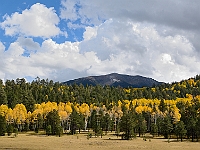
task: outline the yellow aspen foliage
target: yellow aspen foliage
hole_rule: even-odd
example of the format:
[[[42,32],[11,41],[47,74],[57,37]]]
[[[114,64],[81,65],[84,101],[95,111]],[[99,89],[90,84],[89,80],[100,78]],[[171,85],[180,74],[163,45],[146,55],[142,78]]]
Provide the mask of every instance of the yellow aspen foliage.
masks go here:
[[[123,115],[123,111],[122,110],[118,110],[118,116],[120,119]]]
[[[118,107],[121,107],[122,105],[122,103],[119,99],[117,105],[118,103]]]
[[[9,108],[6,115],[6,121],[10,123],[13,122],[13,110],[10,108]]]
[[[84,106],[83,108],[82,106],[82,104],[79,108],[79,112],[82,114],[84,114],[85,110]]]
[[[187,81],[189,84],[191,86],[195,85],[194,79],[190,78],[192,79],[187,80]]]
[[[127,93],[130,93],[131,89],[125,89],[123,90]]]
[[[137,103],[137,100],[132,100],[131,102],[133,107],[135,107]]]
[[[151,89],[154,93],[156,90],[155,88],[151,88]]]
[[[17,124],[21,124],[22,123],[26,120],[27,116],[27,112],[26,107],[22,104],[18,104],[14,107],[13,112],[13,118]]]
[[[0,107],[0,115],[5,116],[6,116],[8,110],[8,106],[7,105],[3,105],[3,103]]]
[[[64,111],[65,109],[65,103],[60,102],[58,105],[58,111]]]
[[[43,110],[45,116],[50,112],[54,110],[58,110],[58,107],[56,102],[51,102],[49,101],[45,104],[46,103],[42,104]]]
[[[74,106],[75,111],[78,113],[79,113],[79,104],[75,103]]]
[[[102,111],[106,112],[107,110],[106,106],[104,104],[102,107]]]
[[[143,111],[143,106],[139,105],[141,106],[136,107],[135,109],[136,113],[141,114]]]
[[[65,120],[69,117],[69,115],[66,111],[60,110],[59,112],[58,110],[59,117],[60,115],[60,120],[64,121]]]
[[[32,118],[32,113],[29,111],[27,114],[26,123],[30,124],[29,123],[31,122]]]
[[[58,110],[58,107],[56,102],[52,102],[52,107],[51,105],[52,109],[53,110],[55,110],[53,109]]]
[[[131,101],[127,100],[122,101],[125,103],[125,107],[128,111],[130,107],[130,102]]]
[[[73,112],[72,111],[71,103],[66,103],[65,106],[64,110],[69,114]]]
[[[179,110],[176,106],[176,109],[175,107],[173,111],[173,115],[174,123],[175,123],[180,121],[181,115],[179,112]]]
[[[194,98],[200,102],[200,95],[198,95]]]
[[[31,115],[31,117],[33,120],[32,121],[36,120],[38,115],[39,114],[43,115],[44,114],[43,111],[42,107],[38,107],[40,108],[34,110]]]
[[[194,97],[190,94],[186,94],[186,98],[192,99]]]
[[[85,116],[89,116],[90,112],[90,109],[88,105],[89,104],[83,103],[79,108],[80,113],[84,115]]]

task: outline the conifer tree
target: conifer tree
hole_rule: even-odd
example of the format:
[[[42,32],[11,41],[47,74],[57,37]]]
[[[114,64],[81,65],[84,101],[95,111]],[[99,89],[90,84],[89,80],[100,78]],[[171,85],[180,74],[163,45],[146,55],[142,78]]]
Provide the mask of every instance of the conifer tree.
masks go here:
[[[4,90],[3,83],[1,79],[0,82],[0,105],[3,105],[1,104],[6,105],[8,103],[7,98],[6,92]]]
[[[4,116],[0,115],[0,136],[4,136],[6,132],[6,120]]]
[[[129,140],[133,138],[135,134],[134,132],[135,126],[136,128],[136,124],[135,121],[136,123],[136,118],[134,114],[130,112],[126,113],[122,116],[120,124],[120,128],[122,132],[123,131],[124,133],[122,139],[124,139]]]
[[[48,113],[46,117],[47,118],[46,123],[46,132],[49,133],[49,131],[48,131],[51,125],[51,133],[52,135],[56,135],[58,132],[57,131],[59,127],[60,129],[61,125],[60,118],[58,114],[58,110],[57,112],[54,108],[54,110]]]
[[[187,132],[186,128],[185,130],[185,125],[183,121],[179,121],[181,122],[177,122],[175,126],[174,131],[177,137],[177,141],[179,137],[180,139],[181,137],[181,143],[183,141],[183,137]]]

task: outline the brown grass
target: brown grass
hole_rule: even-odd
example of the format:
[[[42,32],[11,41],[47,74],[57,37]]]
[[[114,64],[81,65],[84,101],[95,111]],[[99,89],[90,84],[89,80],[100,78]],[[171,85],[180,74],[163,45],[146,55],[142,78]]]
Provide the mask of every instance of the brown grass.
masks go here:
[[[61,137],[52,136],[48,136],[40,134],[36,134],[32,133],[28,132],[30,133],[19,134],[15,139],[13,136],[9,137],[8,136],[0,137],[0,150],[2,149],[11,150],[129,150],[165,150],[199,150],[200,148],[200,143],[198,142],[192,142],[186,141],[182,142],[178,142],[174,139],[173,141],[172,138],[168,144],[168,140],[160,138],[151,139],[151,140],[147,139],[145,142],[142,138],[137,138],[132,140],[126,141],[127,140],[122,140],[111,134],[104,136],[102,137],[104,138],[99,137],[97,138],[93,137],[88,140],[86,134],[70,135],[64,135]]]

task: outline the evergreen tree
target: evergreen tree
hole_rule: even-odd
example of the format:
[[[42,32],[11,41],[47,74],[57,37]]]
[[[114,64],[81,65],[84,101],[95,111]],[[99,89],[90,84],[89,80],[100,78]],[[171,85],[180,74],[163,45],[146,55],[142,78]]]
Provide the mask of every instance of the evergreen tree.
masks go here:
[[[49,124],[46,128],[46,135],[48,135],[48,136],[52,134],[51,124],[50,126]]]
[[[151,126],[151,131],[150,132],[153,136],[153,137],[158,134],[158,126],[154,123],[152,123]]]
[[[138,134],[139,132],[139,138],[141,135],[142,133],[142,135],[146,132],[147,128],[147,127],[145,119],[142,114],[137,114],[136,116],[137,118],[137,122],[136,127]]]
[[[4,136],[6,132],[6,120],[4,116],[0,115],[0,136]]]
[[[7,129],[7,133],[9,137],[11,134],[12,134],[14,129],[12,124],[8,124]]]
[[[105,116],[102,117],[101,126],[104,131],[106,131],[106,135],[109,130],[111,126],[112,121],[109,114],[107,113],[106,112]]]
[[[171,122],[171,117],[170,116],[166,116],[166,118],[165,116],[161,124],[161,134],[164,135],[165,138],[169,138],[169,134],[170,136],[172,129],[173,131],[173,126]]]
[[[1,104],[6,105],[8,103],[7,98],[6,92],[4,90],[3,83],[1,79],[0,82],[0,105],[3,105]]]
[[[183,137],[187,132],[187,130],[185,128],[184,122],[182,121],[178,122],[177,122],[175,126],[174,131],[177,137],[177,141],[179,137],[180,139],[181,137],[181,143],[183,139]]]
[[[46,127],[48,127],[50,124],[51,128],[51,133],[52,135],[56,135],[58,133],[56,132],[58,127],[59,129],[61,125],[60,120],[60,118],[58,114],[58,111],[54,110],[48,113],[46,119],[47,117],[46,123]],[[45,128],[47,129],[49,128]]]
[[[125,114],[124,114],[121,119],[120,126],[121,131],[125,132],[124,133],[122,138],[128,140],[132,139],[134,136],[135,135],[134,130],[136,126],[135,121],[136,123],[136,119],[134,114],[129,112]]]
[[[82,126],[83,128],[84,124],[84,117],[76,112],[76,111],[73,107],[73,110],[70,116],[70,127],[71,131],[69,132],[73,135],[74,134],[76,134],[76,130],[80,129],[79,130],[79,132]]]

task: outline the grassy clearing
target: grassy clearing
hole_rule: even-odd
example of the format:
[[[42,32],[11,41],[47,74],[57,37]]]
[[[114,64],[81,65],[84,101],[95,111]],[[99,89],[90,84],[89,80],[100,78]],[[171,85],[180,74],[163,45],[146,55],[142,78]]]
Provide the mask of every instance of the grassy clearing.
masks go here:
[[[199,150],[200,144],[199,142],[188,142],[190,141],[179,142],[178,143],[176,139],[170,139],[170,143],[169,144],[167,139],[157,138],[153,139],[148,137],[147,136],[146,141],[139,137],[135,139],[127,141],[126,140],[122,140],[111,134],[101,137],[93,137],[89,139],[87,139],[87,134],[85,133],[74,135],[64,135],[61,137],[51,136],[47,136],[42,133],[36,134],[32,132],[27,132],[29,133],[23,133],[18,135],[16,138],[13,136],[7,137],[9,136],[0,137],[0,150],[2,149],[19,150],[17,149],[24,150],[60,150],[102,150],[100,149],[107,150],[126,150],[130,149],[139,150]]]

